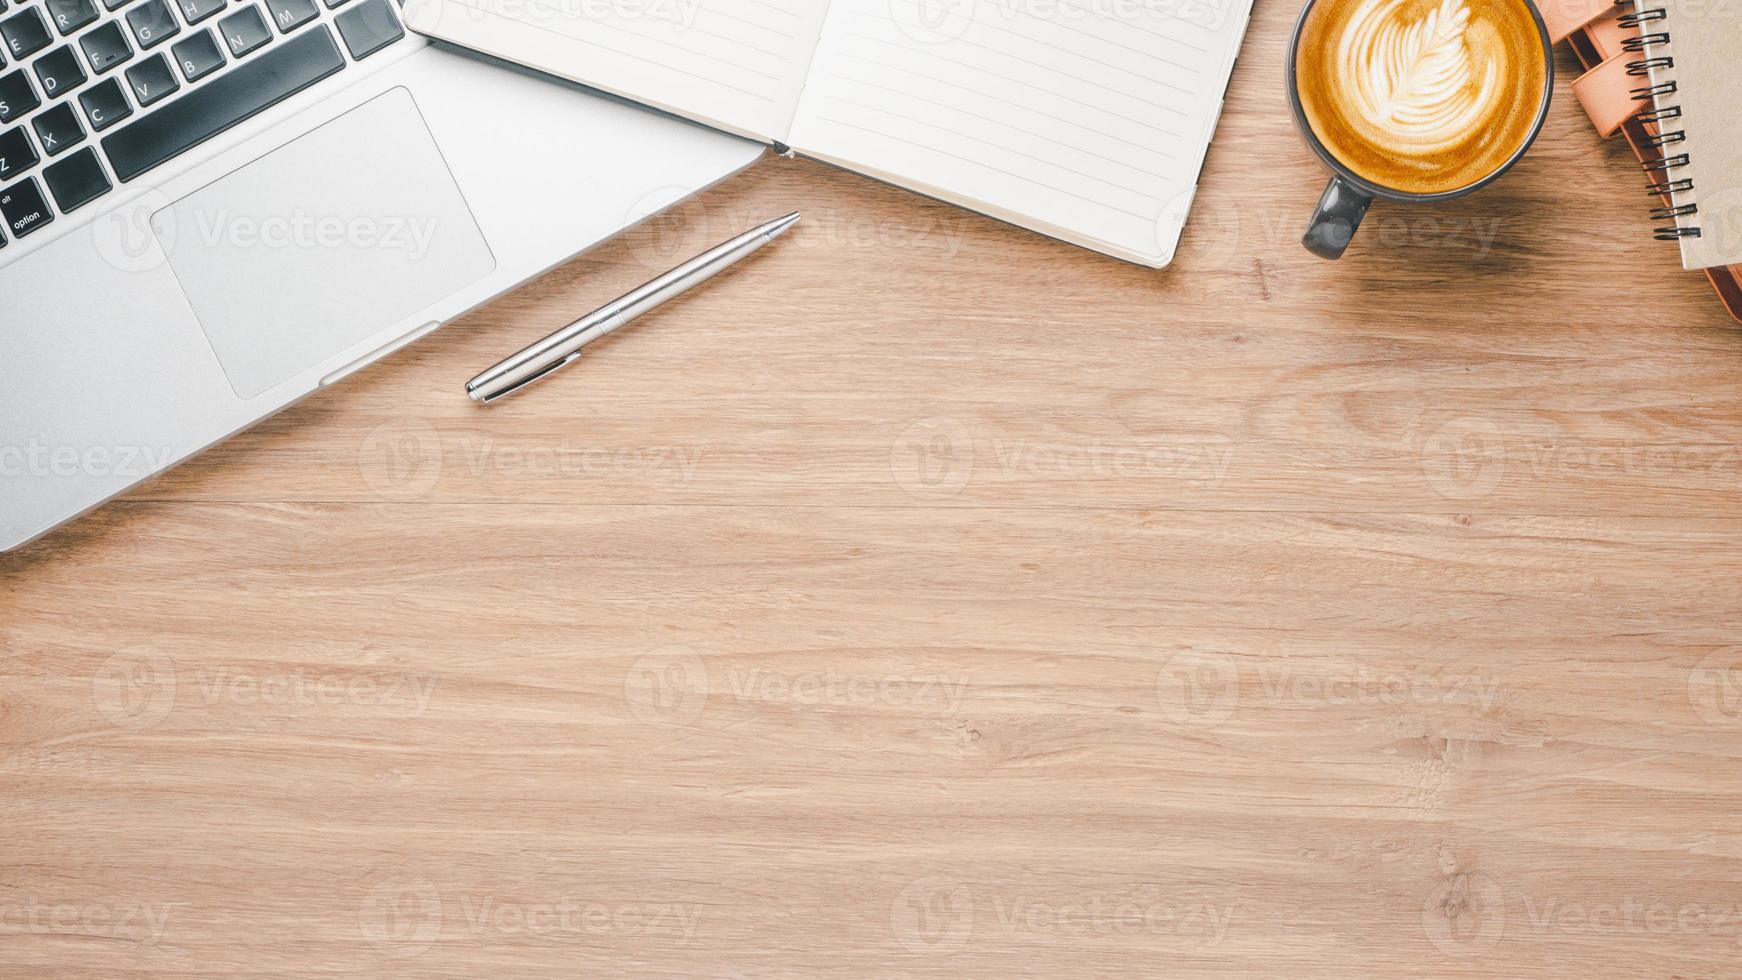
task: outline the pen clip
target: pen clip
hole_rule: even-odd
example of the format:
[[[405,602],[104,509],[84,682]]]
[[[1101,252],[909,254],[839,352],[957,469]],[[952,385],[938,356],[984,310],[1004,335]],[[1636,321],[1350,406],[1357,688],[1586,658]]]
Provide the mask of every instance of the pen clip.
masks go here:
[[[482,404],[488,405],[519,391],[571,363],[582,355],[582,351],[577,350],[560,360],[512,385],[487,395],[481,399]]]

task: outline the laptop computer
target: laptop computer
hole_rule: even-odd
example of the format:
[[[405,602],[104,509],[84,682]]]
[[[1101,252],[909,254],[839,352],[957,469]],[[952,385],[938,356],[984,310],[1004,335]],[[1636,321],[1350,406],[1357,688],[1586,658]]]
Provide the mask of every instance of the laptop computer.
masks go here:
[[[405,32],[394,0],[0,0],[0,551],[12,549],[429,333],[445,322],[757,160],[762,146],[468,57]]]

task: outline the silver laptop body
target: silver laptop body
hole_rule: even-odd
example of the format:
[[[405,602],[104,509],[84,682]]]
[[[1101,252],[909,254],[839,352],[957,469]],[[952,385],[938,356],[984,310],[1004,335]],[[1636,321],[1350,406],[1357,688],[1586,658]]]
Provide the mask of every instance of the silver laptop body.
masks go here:
[[[468,57],[404,34],[388,0],[181,0],[0,0],[0,184],[0,551],[10,550],[411,342],[457,316],[758,159],[762,147]],[[30,109],[15,72],[33,87]],[[46,32],[20,17],[33,11]]]

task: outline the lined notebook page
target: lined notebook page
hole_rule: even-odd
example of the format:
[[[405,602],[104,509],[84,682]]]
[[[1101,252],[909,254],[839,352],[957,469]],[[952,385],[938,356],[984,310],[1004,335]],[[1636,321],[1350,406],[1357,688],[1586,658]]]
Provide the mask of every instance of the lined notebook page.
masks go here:
[[[820,0],[412,0],[405,13],[413,29],[762,141],[785,140],[820,30],[825,6]]]
[[[1147,0],[985,0],[952,6],[970,12],[933,16],[940,6],[927,0],[833,0],[789,142],[802,152],[1082,244],[1152,264],[1164,264],[1172,255],[1244,27],[1248,0],[1207,3]]]

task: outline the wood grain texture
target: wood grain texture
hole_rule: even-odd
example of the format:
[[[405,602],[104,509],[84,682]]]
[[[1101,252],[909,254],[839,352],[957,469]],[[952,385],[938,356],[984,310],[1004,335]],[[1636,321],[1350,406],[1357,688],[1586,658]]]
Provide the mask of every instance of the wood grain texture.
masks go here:
[[[668,218],[558,270],[25,551],[0,558],[0,977],[104,977],[1716,977],[1734,974],[1742,930],[1742,337],[1704,285],[1650,240],[1626,149],[1598,141],[1563,83],[1545,134],[1514,175],[1457,206],[1376,209],[1346,261],[1321,264],[1295,242],[1323,178],[1286,118],[1279,67],[1294,5],[1260,2],[1179,263],[1156,275],[820,166],[774,158]],[[706,243],[795,207],[808,217],[797,237],[605,345],[572,374],[489,412],[459,396],[472,371]]]

